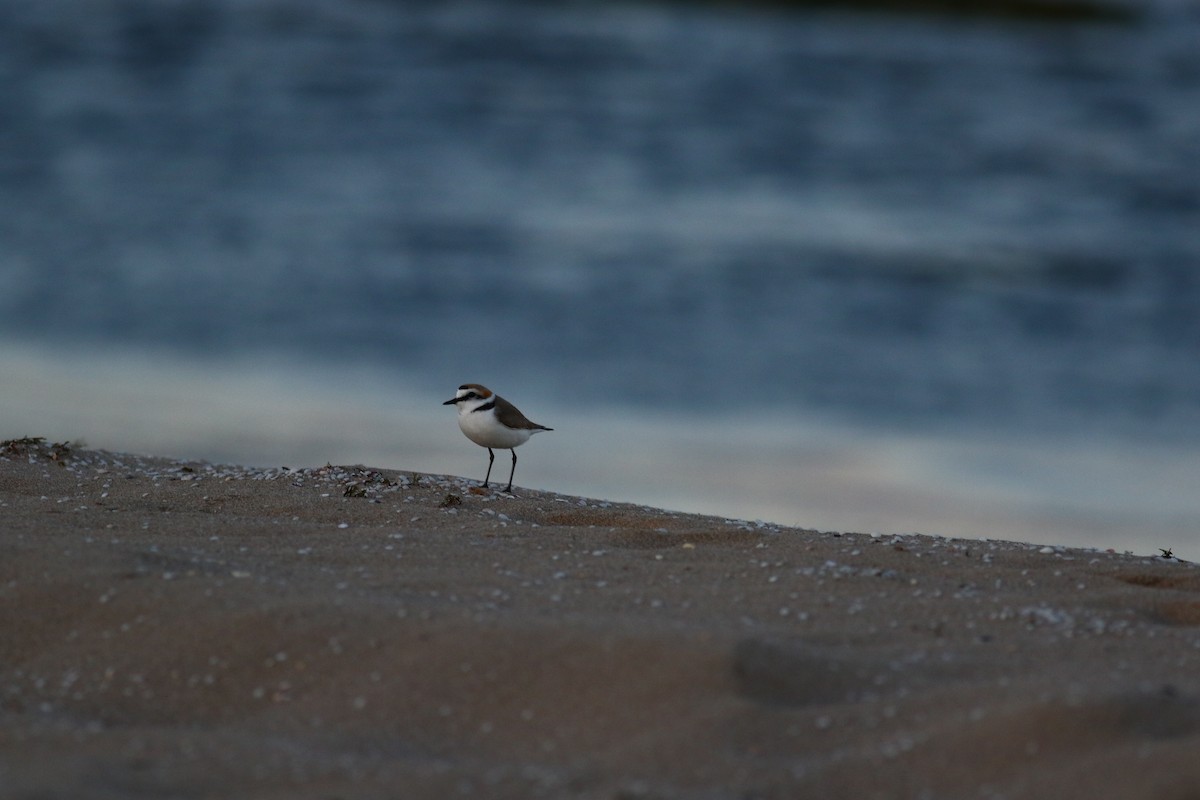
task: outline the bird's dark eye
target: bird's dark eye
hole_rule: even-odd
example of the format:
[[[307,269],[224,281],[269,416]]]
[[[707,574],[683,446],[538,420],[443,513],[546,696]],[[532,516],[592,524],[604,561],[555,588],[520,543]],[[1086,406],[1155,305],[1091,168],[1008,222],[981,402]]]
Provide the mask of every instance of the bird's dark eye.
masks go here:
[[[473,399],[479,397],[475,392],[471,391],[464,395],[462,399]]]

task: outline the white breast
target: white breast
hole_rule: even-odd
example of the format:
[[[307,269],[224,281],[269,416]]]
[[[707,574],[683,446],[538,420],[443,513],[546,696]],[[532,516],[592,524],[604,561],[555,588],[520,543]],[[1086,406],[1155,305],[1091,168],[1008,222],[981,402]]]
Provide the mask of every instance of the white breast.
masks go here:
[[[458,418],[460,429],[470,440],[483,447],[507,449],[516,447],[528,441],[532,432],[528,430],[509,429],[501,424],[496,418],[494,410],[480,411],[470,411],[464,408],[460,410]]]

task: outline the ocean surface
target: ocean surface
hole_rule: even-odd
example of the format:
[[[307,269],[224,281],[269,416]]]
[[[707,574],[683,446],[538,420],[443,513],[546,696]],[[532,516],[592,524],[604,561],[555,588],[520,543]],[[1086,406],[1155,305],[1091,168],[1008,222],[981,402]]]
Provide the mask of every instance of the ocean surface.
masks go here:
[[[832,11],[789,13],[673,3],[388,2],[384,0],[31,0],[0,5],[0,436],[41,435],[113,448],[262,465],[337,462],[482,476],[487,455],[462,438],[444,401],[461,382],[485,382],[554,430],[520,450],[517,485],[819,528],[926,533],[1200,554],[1200,5],[1146,4],[1133,24],[1067,23]]]

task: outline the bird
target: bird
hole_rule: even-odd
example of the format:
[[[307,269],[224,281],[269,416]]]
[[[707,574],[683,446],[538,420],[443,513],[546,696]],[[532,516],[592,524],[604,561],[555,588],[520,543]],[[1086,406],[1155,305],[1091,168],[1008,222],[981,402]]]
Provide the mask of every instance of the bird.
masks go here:
[[[512,452],[512,467],[505,492],[511,493],[513,476],[517,460],[515,448],[527,442],[533,434],[554,429],[530,421],[514,405],[480,384],[469,383],[461,385],[453,398],[446,400],[443,405],[457,405],[459,427],[467,438],[478,445],[487,448],[489,453],[489,464],[483,487],[488,487],[494,456],[493,448],[508,449]]]

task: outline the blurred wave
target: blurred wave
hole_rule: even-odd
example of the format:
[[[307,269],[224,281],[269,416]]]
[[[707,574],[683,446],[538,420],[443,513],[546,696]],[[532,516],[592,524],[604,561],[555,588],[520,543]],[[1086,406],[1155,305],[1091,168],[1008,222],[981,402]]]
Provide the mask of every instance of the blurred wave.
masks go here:
[[[468,379],[515,387],[553,407],[644,420],[686,412],[744,431],[760,419],[810,432],[815,421],[853,435],[1027,441],[1049,436],[1101,442],[1107,463],[1140,446],[1195,453],[1200,415],[1200,10],[1180,3],[1141,7],[1139,25],[1060,25],[940,16],[742,13],[676,4],[410,3],[258,0],[47,0],[0,5],[0,343],[70,359],[148,349],[182,368],[253,364],[317,382],[346,368],[435,395]],[[978,475],[979,490],[1036,462]]]

